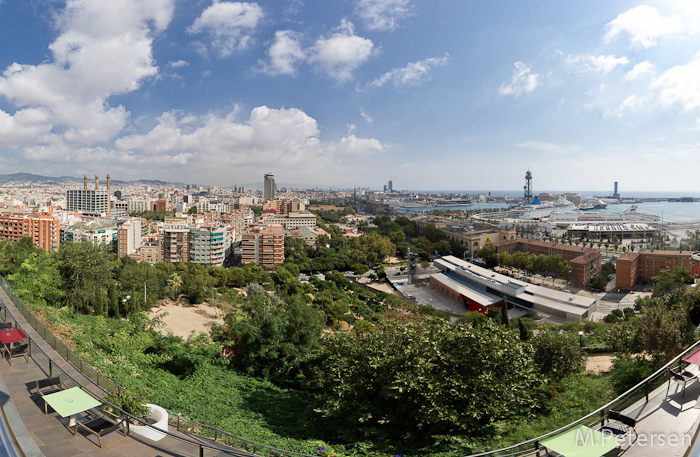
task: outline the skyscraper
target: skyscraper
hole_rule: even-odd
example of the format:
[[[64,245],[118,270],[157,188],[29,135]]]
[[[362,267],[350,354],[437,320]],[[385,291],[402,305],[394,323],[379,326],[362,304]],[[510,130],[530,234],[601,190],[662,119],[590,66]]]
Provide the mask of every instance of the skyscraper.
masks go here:
[[[275,179],[273,174],[268,173],[264,175],[264,189],[263,200],[266,201],[270,200],[274,200],[275,196]]]
[[[388,189],[390,193],[393,192],[393,182],[394,181],[390,180],[388,182]]]

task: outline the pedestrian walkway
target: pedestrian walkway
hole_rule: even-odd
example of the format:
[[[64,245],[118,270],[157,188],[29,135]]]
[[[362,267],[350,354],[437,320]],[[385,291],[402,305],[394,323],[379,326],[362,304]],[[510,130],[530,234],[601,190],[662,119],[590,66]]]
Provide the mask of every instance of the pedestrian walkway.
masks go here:
[[[700,381],[695,381],[686,388],[683,394],[681,386],[673,382],[665,383],[650,393],[649,403],[643,398],[628,408],[624,410],[625,414],[638,420],[637,432],[638,437],[623,447],[625,457],[663,457],[683,456],[690,447],[694,436],[698,428],[700,416],[700,404],[697,400],[700,395]]]
[[[34,342],[33,355],[28,362],[21,358],[14,358],[11,367],[6,358],[0,361],[0,401],[13,433],[26,457],[41,457],[95,456],[106,457],[131,456],[222,456],[229,455],[250,456],[254,455],[208,439],[183,433],[170,427],[170,435],[157,442],[142,438],[132,433],[127,436],[120,431],[113,432],[102,439],[103,449],[96,444],[94,436],[88,437],[78,434],[74,436],[67,426],[68,421],[49,408],[49,415],[44,415],[43,404],[35,403],[32,392],[36,380],[44,379],[50,376],[60,376],[70,387],[79,384],[101,399],[105,393],[50,346],[28,322],[15,306],[2,288],[0,288],[0,300],[2,304],[2,315],[6,321],[15,321],[17,325]],[[36,359],[40,360],[36,346],[42,350],[55,363],[50,373],[48,363],[37,363]],[[70,381],[68,377],[73,378],[76,382]],[[200,444],[208,447],[200,448]]]

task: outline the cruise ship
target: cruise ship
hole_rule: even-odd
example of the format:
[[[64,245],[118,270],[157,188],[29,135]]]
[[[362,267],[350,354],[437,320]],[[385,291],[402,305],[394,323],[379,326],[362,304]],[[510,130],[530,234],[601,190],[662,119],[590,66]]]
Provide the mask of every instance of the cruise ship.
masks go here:
[[[531,205],[520,206],[511,210],[509,214],[509,218],[529,220],[545,220],[556,212],[564,212],[573,210],[575,207],[571,202],[563,198],[562,198],[552,203],[548,202],[540,204],[539,200],[535,199],[535,202]]]
[[[559,226],[567,226],[573,223],[603,223],[607,224],[614,223],[641,222],[639,223],[656,223],[660,221],[659,217],[653,214],[639,213],[637,205],[633,205],[624,212],[585,212],[580,210],[572,212],[555,212],[549,217],[548,222]]]

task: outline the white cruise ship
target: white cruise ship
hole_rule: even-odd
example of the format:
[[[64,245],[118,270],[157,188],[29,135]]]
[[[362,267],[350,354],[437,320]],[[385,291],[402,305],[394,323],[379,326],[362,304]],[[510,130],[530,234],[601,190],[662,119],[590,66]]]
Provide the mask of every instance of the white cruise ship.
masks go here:
[[[582,211],[568,212],[556,212],[551,215],[548,222],[558,225],[566,226],[572,223],[603,223],[607,224],[614,223],[640,222],[645,223],[655,223],[659,222],[660,218],[654,214],[639,213],[637,205],[634,205],[623,212],[586,212]]]
[[[531,220],[543,220],[549,218],[554,212],[563,212],[572,210],[576,207],[571,202],[563,198],[561,198],[555,202],[537,203],[519,207],[510,210],[509,218]]]

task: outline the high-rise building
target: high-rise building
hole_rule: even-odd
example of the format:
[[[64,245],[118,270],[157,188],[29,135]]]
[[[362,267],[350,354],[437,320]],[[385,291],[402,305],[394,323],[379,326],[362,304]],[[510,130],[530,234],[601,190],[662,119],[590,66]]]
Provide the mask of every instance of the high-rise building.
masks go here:
[[[263,199],[264,201],[271,200],[275,200],[275,179],[273,174],[269,173],[264,175],[264,190]]]
[[[110,214],[110,202],[109,179],[108,174],[108,189],[99,190],[98,176],[95,176],[95,189],[90,191],[87,187],[87,176],[84,177],[84,188],[68,190],[66,196],[68,211],[79,211],[86,213],[97,215]]]
[[[390,180],[388,182],[388,189],[390,193],[393,192],[393,182],[394,181]]]
[[[273,269],[278,265],[284,262],[284,237],[283,226],[272,224],[267,226],[256,226],[252,227],[242,235],[242,261],[245,263],[252,263],[263,266],[269,269]]]

